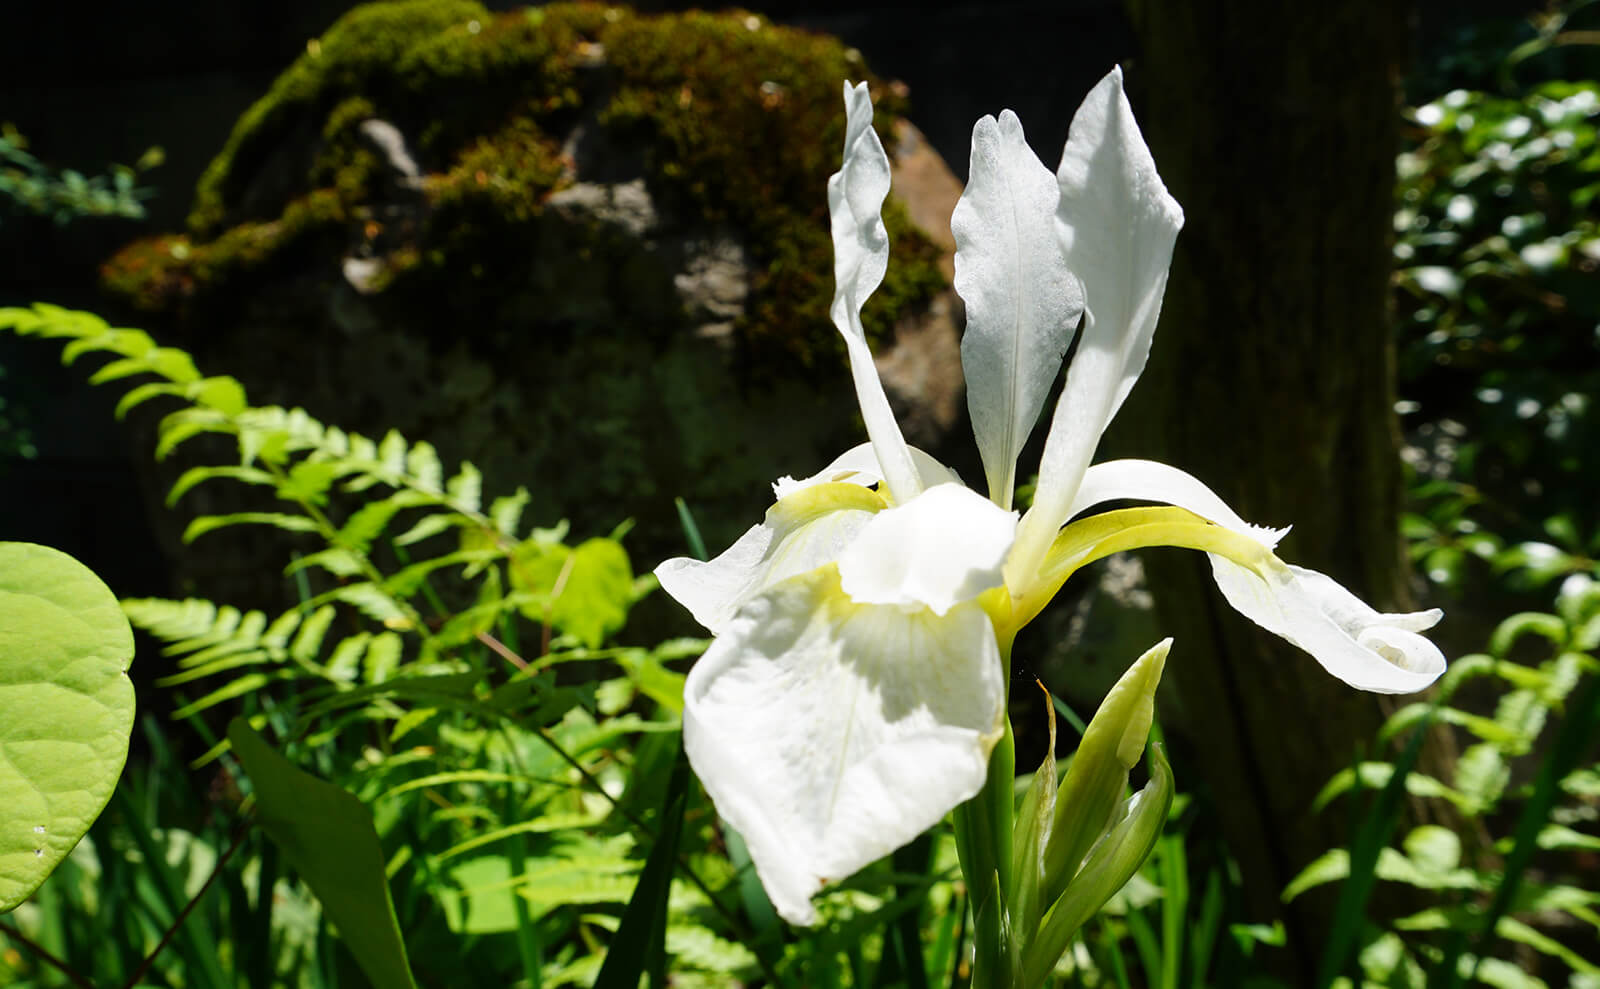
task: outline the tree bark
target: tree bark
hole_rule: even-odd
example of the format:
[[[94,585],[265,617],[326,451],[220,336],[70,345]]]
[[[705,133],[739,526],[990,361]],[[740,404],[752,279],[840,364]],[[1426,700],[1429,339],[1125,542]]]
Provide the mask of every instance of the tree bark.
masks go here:
[[[1269,0],[1140,0],[1130,11],[1143,54],[1130,77],[1143,127],[1165,180],[1186,211],[1151,363],[1108,442],[1108,452],[1163,460],[1196,473],[1251,522],[1295,527],[1279,548],[1286,560],[1326,572],[1382,611],[1407,603],[1407,572],[1398,532],[1401,485],[1394,401],[1395,354],[1387,308],[1394,173],[1406,5],[1383,0],[1308,5]],[[1180,707],[1172,723],[1193,753],[1201,780],[1179,780],[1215,798],[1229,844],[1240,861],[1249,911],[1261,920],[1283,915],[1301,972],[1320,951],[1328,899],[1279,904],[1283,885],[1321,851],[1344,843],[1345,813],[1310,814],[1312,797],[1370,739],[1384,716],[1379,698],[1347,688],[1306,656],[1233,613],[1213,587],[1205,558],[1165,550],[1146,557],[1163,632],[1177,639],[1167,673]]]

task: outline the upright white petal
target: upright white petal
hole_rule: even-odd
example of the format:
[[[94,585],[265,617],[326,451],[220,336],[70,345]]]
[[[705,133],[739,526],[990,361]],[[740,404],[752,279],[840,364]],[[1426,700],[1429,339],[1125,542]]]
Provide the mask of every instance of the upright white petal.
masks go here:
[[[909,503],[883,511],[868,521],[837,560],[844,591],[854,602],[930,609],[937,615],[944,615],[957,605],[1003,583],[1003,565],[1013,540],[1018,517],[960,484],[945,484],[931,487]]]
[[[1439,648],[1418,633],[1432,627],[1443,615],[1438,609],[1408,614],[1379,614],[1325,574],[1285,564],[1271,556],[1267,566],[1247,568],[1215,554],[1210,554],[1215,580],[1227,599],[1239,613],[1311,654],[1330,674],[1359,689],[1384,693],[1409,693],[1425,688],[1441,675],[1447,664]]]
[[[853,377],[865,425],[885,474],[885,480],[897,501],[909,500],[923,487],[879,379],[860,319],[861,307],[881,282],[887,267],[889,251],[887,232],[881,217],[882,204],[890,188],[890,165],[886,154],[872,126],[873,110],[866,82],[854,86],[844,83],[847,123],[841,169],[828,179],[828,196],[835,261],[836,288],[830,314],[846,343]]]
[[[973,130],[968,182],[950,222],[956,243],[954,285],[965,304],[966,322],[961,348],[969,408],[992,499],[1003,508],[1011,508],[1015,484],[1016,459],[1033,428],[1083,310],[1082,296],[1069,270],[1054,226],[1061,185],[1027,145],[1019,119],[1008,109],[998,118],[983,116]]]
[[[1078,349],[1067,373],[1063,394],[1054,413],[1042,461],[1035,502],[1020,526],[1014,574],[1031,575],[1067,514],[1099,439],[1144,367],[1158,318],[1174,242],[1183,221],[1182,210],[1163,185],[1124,94],[1120,69],[1114,69],[1086,96],[1074,119],[1058,174],[1061,191],[1057,228],[1069,268],[1082,283],[1086,310]]]
[[[785,582],[749,601],[690,672],[685,687],[684,742],[690,761],[721,816],[744,837],[759,876],[780,915],[796,925],[816,922],[810,898],[826,883],[844,878],[914,838],[983,786],[990,751],[1002,732],[1004,681],[992,624],[976,603],[961,604],[940,618],[929,611],[854,604],[843,594],[835,568],[827,567]]]

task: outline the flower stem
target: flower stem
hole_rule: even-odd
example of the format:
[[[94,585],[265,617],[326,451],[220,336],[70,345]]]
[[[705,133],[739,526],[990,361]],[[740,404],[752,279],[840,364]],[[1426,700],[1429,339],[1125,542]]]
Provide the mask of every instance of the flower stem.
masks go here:
[[[978,794],[955,809],[953,816],[957,849],[974,916],[982,916],[985,910],[1004,911],[1012,883],[1012,842],[1014,807],[1013,782],[1015,775],[1014,737],[1008,717],[1002,735],[991,754],[985,784]],[[983,974],[1004,978],[1003,982],[974,983],[971,989],[1000,989],[1009,984],[1009,978],[991,969]],[[994,936],[980,925],[974,928],[975,937]],[[997,945],[999,956],[1010,955],[1011,945]],[[997,896],[999,900],[991,906],[987,901]],[[1000,924],[1000,930],[1009,929],[1009,924]]]

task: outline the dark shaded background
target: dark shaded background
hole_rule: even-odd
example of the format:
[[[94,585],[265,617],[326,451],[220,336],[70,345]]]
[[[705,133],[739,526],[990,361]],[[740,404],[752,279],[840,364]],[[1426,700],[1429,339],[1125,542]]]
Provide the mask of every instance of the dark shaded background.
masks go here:
[[[350,0],[289,0],[272,4],[199,4],[181,0],[154,0],[137,4],[63,2],[14,5],[6,12],[0,43],[0,114],[29,138],[34,153],[51,164],[100,175],[111,162],[131,163],[153,145],[164,149],[166,162],[144,177],[154,191],[145,221],[83,220],[63,228],[44,220],[6,218],[0,222],[0,306],[43,300],[100,311],[117,322],[139,323],[96,289],[97,264],[123,243],[145,234],[181,229],[196,180],[237,119],[302,49],[355,3]],[[1009,3],[938,2],[913,5],[780,1],[747,5],[780,23],[835,34],[861,50],[877,72],[909,84],[914,118],[957,174],[964,177],[971,121],[1006,106],[1018,111],[1043,159],[1054,161],[1079,98],[1115,62],[1127,66],[1136,100],[1140,83],[1136,42],[1117,0],[1021,0]],[[39,456],[28,461],[0,460],[0,538],[46,542],[79,556],[123,594],[168,594],[164,566],[148,536],[124,438],[110,423],[110,400],[84,384],[81,372],[57,368],[55,346],[0,339],[1,388],[30,410]],[[1486,17],[1514,15],[1535,5],[1525,2],[1424,0],[1418,14],[1414,48],[1419,63],[1434,64],[1462,26]],[[692,4],[645,2],[640,10],[684,9]],[[522,4],[491,0],[490,9],[509,9]]]

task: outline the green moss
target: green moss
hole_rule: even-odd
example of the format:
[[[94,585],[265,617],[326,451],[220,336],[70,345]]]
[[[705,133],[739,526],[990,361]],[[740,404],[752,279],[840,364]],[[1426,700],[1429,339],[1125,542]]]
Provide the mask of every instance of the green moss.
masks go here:
[[[479,271],[499,263],[511,271],[548,194],[568,181],[571,170],[555,137],[592,112],[621,142],[644,149],[650,187],[663,209],[739,230],[756,274],[746,314],[738,329],[759,366],[832,365],[843,351],[826,315],[833,287],[824,183],[837,164],[843,133],[841,80],[871,78],[858,53],[829,37],[776,27],[747,12],[640,16],[623,7],[564,2],[495,15],[470,0],[399,0],[355,8],[313,44],[241,119],[197,188],[189,239],[167,238],[132,246],[107,266],[107,284],[145,307],[216,290],[313,232],[358,220],[372,227],[368,209],[382,164],[358,132],[361,121],[382,117],[412,136],[429,209],[422,234],[386,255],[393,288],[403,289],[406,270]],[[944,286],[936,249],[892,199],[885,213],[893,251],[886,280],[863,315],[874,337]],[[309,117],[316,125],[307,173],[288,177],[287,207],[248,199],[262,168],[281,168],[283,146],[298,155]],[[881,135],[906,107],[893,89],[874,84]],[[612,94],[605,106],[582,105],[598,88]]]
[[[321,38],[308,43],[307,50],[274,83],[268,93],[241,116],[222,151],[201,176],[189,220],[190,232],[202,237],[216,235],[223,223],[231,220],[229,206],[240,195],[239,183],[250,176],[292,125],[297,115],[314,113],[315,106],[331,94],[360,95],[414,47],[455,25],[490,19],[487,10],[472,0],[396,0],[357,7],[345,15]]]
[[[461,153],[453,167],[445,174],[430,178],[427,187],[428,195],[436,210],[443,213],[477,199],[504,221],[525,223],[541,211],[544,198],[562,183],[567,171],[559,145],[526,119],[518,119],[489,137],[478,139]],[[447,217],[435,222],[448,223]]]
[[[261,274],[272,265],[302,251],[301,257],[316,256],[310,241],[323,237],[329,245],[342,244],[349,216],[337,193],[321,189],[288,204],[279,220],[241,223],[210,242],[197,242],[186,236],[165,236],[138,241],[121,250],[101,267],[102,283],[143,310],[165,311],[184,307],[192,299],[203,294],[210,297],[228,288],[237,288],[244,277]]]

